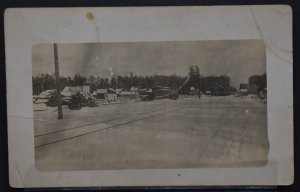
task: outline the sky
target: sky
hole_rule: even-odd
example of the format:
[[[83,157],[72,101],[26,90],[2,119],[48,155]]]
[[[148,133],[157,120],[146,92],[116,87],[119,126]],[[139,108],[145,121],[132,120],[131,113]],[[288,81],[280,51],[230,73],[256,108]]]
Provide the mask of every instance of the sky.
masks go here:
[[[188,71],[190,66],[199,66],[201,76],[215,75],[228,75],[231,79],[231,85],[238,87],[240,83],[247,83],[249,75],[260,74],[266,73],[266,53],[263,41],[259,40],[215,40],[213,41],[184,41],[162,42],[102,43],[64,44],[58,44],[58,52],[60,71],[60,75],[73,77],[76,72],[86,76],[93,75],[103,77],[110,77],[112,73],[116,76],[121,75],[129,75],[131,71],[135,75],[173,75],[188,76]],[[32,47],[32,61],[33,77],[42,73],[54,74],[54,55],[53,44],[39,44]]]

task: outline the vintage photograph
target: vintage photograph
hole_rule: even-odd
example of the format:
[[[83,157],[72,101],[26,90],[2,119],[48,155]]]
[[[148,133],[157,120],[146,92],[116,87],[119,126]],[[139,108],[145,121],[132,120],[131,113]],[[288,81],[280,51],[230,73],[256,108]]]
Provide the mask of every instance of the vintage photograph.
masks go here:
[[[137,169],[200,168],[223,167],[261,167],[267,165],[269,149],[267,118],[266,48],[262,40],[245,40],[179,41],[145,42],[82,43],[62,44],[38,44],[32,47],[32,83],[34,130],[35,164],[38,171],[108,170]]]

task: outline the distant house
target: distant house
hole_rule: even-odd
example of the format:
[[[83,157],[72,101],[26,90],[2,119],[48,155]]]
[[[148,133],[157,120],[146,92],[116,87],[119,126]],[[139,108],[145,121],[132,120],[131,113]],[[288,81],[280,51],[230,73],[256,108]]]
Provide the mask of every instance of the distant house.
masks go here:
[[[117,94],[114,89],[110,88],[111,89],[108,89],[106,94],[105,95],[105,99],[108,101],[116,101],[117,99]]]
[[[199,89],[197,89],[194,87],[190,87],[190,95],[198,95],[199,93]]]
[[[138,87],[133,86],[130,88],[130,92],[138,92],[140,88]]]
[[[98,90],[94,91],[93,96],[98,99],[105,99],[105,94],[109,93],[108,92],[108,90],[106,89],[96,89]]]
[[[249,85],[246,83],[241,83],[240,86],[240,94],[243,95],[248,95],[248,93]]]
[[[109,93],[105,94],[105,99],[108,101],[116,101],[117,99],[117,95],[114,91],[114,93]]]
[[[97,89],[93,94],[95,98],[100,99],[104,99],[108,101],[113,101],[117,100],[117,96],[116,92],[112,89]]]
[[[144,88],[145,89],[140,89],[138,95],[139,93],[139,97],[144,101],[146,101],[153,100],[155,97],[154,93],[152,89]]]
[[[52,90],[46,90],[42,92],[39,94],[38,98],[43,99],[49,99],[54,92],[55,94],[56,90],[54,89]]]
[[[69,87],[65,87],[65,89],[69,89],[69,91],[74,92],[79,92],[83,90],[84,89],[80,86],[71,86]]]
[[[208,90],[204,92],[205,95],[209,95],[210,96],[211,95],[211,91]]]
[[[124,98],[133,99],[137,99],[139,97],[139,93],[137,92],[123,91],[122,91],[117,95]]]
[[[66,86],[61,93],[64,96],[71,96],[75,94],[76,93],[80,93],[84,95],[86,95],[90,94],[90,87],[87,85],[83,85],[85,86]]]

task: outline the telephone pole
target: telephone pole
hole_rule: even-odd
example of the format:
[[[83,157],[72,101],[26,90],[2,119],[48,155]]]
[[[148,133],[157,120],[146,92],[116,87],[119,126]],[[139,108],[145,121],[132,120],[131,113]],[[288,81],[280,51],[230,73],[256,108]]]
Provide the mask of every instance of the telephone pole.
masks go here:
[[[199,94],[198,92],[199,96],[199,100],[201,97],[201,89],[200,91],[201,87],[201,77],[199,77]]]
[[[55,42],[54,45],[54,50],[55,66],[55,71],[56,81],[57,97],[58,114],[58,119],[63,119],[62,108],[62,104],[60,88],[60,82],[59,69],[58,52],[57,44]]]

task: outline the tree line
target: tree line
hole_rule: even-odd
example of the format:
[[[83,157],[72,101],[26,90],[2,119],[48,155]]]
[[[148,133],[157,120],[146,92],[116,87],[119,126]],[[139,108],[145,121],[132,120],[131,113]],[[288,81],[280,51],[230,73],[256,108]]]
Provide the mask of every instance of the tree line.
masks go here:
[[[218,85],[224,87],[225,90],[230,91],[236,91],[236,88],[232,87],[230,83],[230,77],[226,75],[220,75],[218,76],[214,75],[206,76],[200,75],[200,71],[198,66],[192,66],[189,68],[189,72],[190,80],[187,84],[181,91],[181,93],[188,93],[190,88],[190,87],[194,87],[194,88],[199,90],[200,88],[200,91],[204,92],[211,89],[212,87],[213,86]]]
[[[200,71],[198,66],[191,66],[189,69],[189,79],[186,83],[187,77],[185,77],[174,74],[172,75],[150,75],[142,76],[134,75],[131,71],[130,75],[120,76],[114,76],[110,78],[97,77],[93,75],[87,77],[77,72],[73,77],[60,77],[60,89],[63,90],[65,86],[78,86],[89,85],[91,90],[112,88],[115,89],[120,88],[124,90],[130,90],[130,88],[134,86],[142,88],[152,88],[156,86],[160,86],[169,87],[173,89],[181,88],[179,91],[180,94],[190,94],[190,88],[193,87],[203,92],[210,89],[213,86],[217,84],[223,87],[229,91],[236,91],[235,87],[232,87],[230,83],[230,79],[227,75],[213,76],[214,75],[206,76],[200,75]],[[46,74],[41,74],[32,77],[33,92],[34,96],[46,90],[52,89],[56,89],[55,79],[54,75]],[[249,85],[253,84],[257,85],[258,89],[261,90],[266,87],[266,74],[262,75],[254,75],[249,77]]]
[[[267,78],[266,74],[261,74],[263,75],[253,75],[248,78],[248,83],[250,88],[253,88],[254,86],[256,92],[264,91],[264,90],[267,86]]]
[[[120,76],[109,78],[111,79],[106,78],[96,77],[92,75],[88,77],[86,77],[78,73],[73,76],[73,78],[69,77],[60,77],[60,89],[63,90],[65,86],[78,86],[89,85],[91,90],[112,88],[115,89],[120,88],[124,90],[130,90],[131,87],[152,88],[158,86],[169,87],[173,89],[177,89],[181,87],[181,89],[179,90],[180,94],[189,94],[191,87],[204,91],[214,84],[217,83],[227,88],[229,87],[230,79],[228,76],[218,76],[196,77],[192,76],[186,84],[182,88],[181,86],[187,81],[187,77],[179,76],[175,74],[170,76],[164,75],[140,76],[135,75],[131,74],[130,76]],[[40,74],[40,75],[32,77],[33,90],[33,94],[37,95],[46,90],[52,89],[56,89],[55,78],[53,75],[45,74]]]
[[[175,89],[181,86],[186,79],[186,77],[182,77],[175,74],[170,76],[164,75],[141,76],[133,75],[133,73],[130,73],[130,76],[115,76],[110,78],[106,78],[98,77],[91,75],[87,77],[77,72],[73,77],[60,77],[60,89],[63,90],[65,86],[78,86],[89,85],[91,90],[112,88],[115,89],[120,88],[124,90],[129,90],[133,86],[144,88],[151,88],[157,86],[162,86],[169,87]],[[52,89],[56,89],[55,79],[54,75],[46,74],[41,74],[33,77],[32,76],[33,94],[36,95],[46,90]]]

